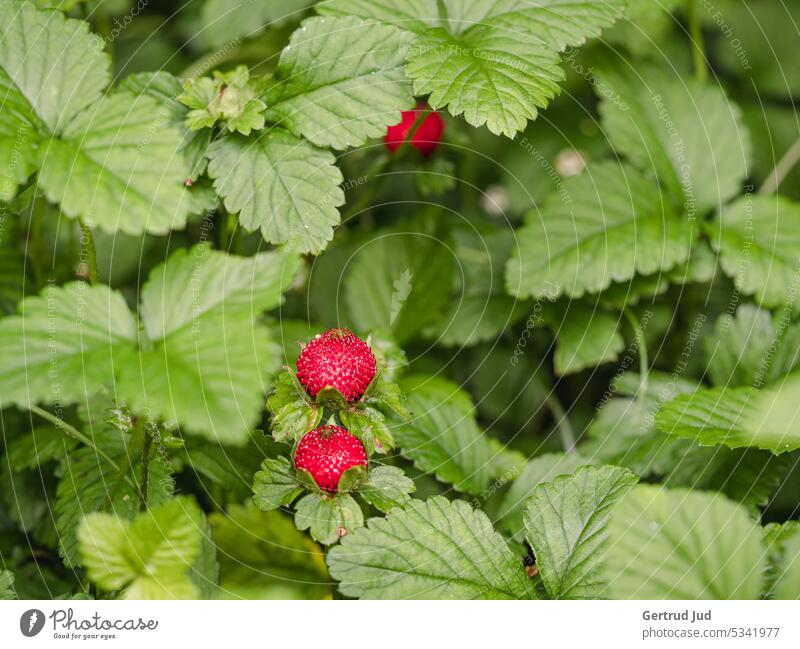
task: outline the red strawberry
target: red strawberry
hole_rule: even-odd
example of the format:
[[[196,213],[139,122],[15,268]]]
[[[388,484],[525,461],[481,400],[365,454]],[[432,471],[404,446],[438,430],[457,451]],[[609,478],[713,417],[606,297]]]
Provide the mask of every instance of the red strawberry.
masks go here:
[[[340,426],[332,425],[323,425],[305,434],[298,445],[294,459],[294,468],[307,470],[321,489],[336,494],[341,476],[346,470],[359,465],[367,467],[368,463],[364,447],[359,439]]]
[[[438,112],[432,111],[425,118],[411,137],[410,144],[424,155],[429,155],[438,145],[444,130],[444,121]],[[388,127],[385,139],[386,146],[392,151],[396,151],[405,140],[416,120],[420,111],[427,109],[425,104],[420,103],[414,110],[402,112],[402,119],[399,124]]]
[[[310,396],[314,399],[320,391],[327,387],[336,388],[350,404],[359,399],[374,378],[376,371],[376,361],[369,345],[346,328],[329,330],[315,337],[302,351],[297,362],[297,377]]]

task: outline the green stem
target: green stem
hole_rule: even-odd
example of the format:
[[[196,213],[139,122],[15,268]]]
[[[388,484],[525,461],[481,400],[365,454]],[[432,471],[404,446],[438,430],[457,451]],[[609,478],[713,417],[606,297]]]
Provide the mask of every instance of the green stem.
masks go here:
[[[565,411],[553,388],[546,392],[545,400],[552,414],[561,438],[563,448],[566,453],[576,453],[575,437],[573,429]]]
[[[704,82],[708,80],[708,70],[703,37],[698,14],[696,0],[686,0],[686,9],[692,46],[695,75],[699,81]]]
[[[648,389],[649,359],[644,336],[644,332],[639,321],[629,308],[626,308],[622,311],[632,327],[636,342],[639,357],[640,367],[640,378],[639,393],[637,396],[640,400],[644,399]]]
[[[140,511],[147,511],[147,500],[149,476],[149,466],[151,458],[152,442],[152,436],[145,423],[144,432],[144,436],[142,452],[142,457],[140,499]]]
[[[102,509],[104,511],[111,507],[115,498],[124,482],[133,463],[132,460],[135,450],[142,436],[139,433],[145,429],[141,426],[142,420],[140,419],[131,434],[131,437],[126,448],[126,455],[124,460],[118,470],[111,488],[108,493],[108,497]]]
[[[91,439],[72,425],[64,421],[55,415],[35,405],[32,404],[27,407],[32,413],[36,414],[54,425],[70,437],[82,443],[88,447],[94,450],[96,454],[110,464],[111,466],[119,471],[120,467],[110,456],[101,449],[97,447]],[[135,487],[135,485],[129,480],[130,484]]]
[[[762,194],[768,194],[777,191],[781,183],[800,159],[800,139],[797,139],[790,147],[778,162],[772,171],[767,177],[758,192]]]
[[[82,234],[82,243],[85,242],[88,276],[90,284],[94,284],[98,283],[98,276],[99,278],[96,250],[94,239],[91,230],[81,218],[79,222]]]

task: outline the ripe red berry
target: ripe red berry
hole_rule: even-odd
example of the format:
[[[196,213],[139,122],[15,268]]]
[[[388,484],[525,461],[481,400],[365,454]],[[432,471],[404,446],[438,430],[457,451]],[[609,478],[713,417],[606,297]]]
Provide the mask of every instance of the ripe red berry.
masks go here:
[[[430,154],[438,145],[444,130],[444,121],[438,112],[432,111],[424,119],[412,136],[409,144],[425,155]],[[416,109],[402,112],[402,119],[399,124],[388,127],[385,139],[386,146],[392,151],[397,150],[404,141],[415,122],[419,113],[428,107],[424,104],[418,104]]]
[[[332,425],[323,425],[305,434],[298,445],[294,460],[294,468],[307,470],[321,489],[336,494],[341,476],[346,470],[359,465],[367,467],[368,463],[364,447],[359,439],[340,426]]]
[[[376,373],[376,360],[368,344],[345,328],[331,329],[315,337],[302,351],[297,362],[297,378],[313,399],[323,388],[332,387],[338,390],[349,403],[358,400],[372,381]]]

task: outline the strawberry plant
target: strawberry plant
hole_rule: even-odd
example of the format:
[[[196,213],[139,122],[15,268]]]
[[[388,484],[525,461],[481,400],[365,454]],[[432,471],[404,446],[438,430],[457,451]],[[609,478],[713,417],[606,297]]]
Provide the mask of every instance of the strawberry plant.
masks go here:
[[[0,598],[178,598],[795,599],[800,597],[800,321],[796,302],[800,285],[800,133],[793,107],[800,83],[792,65],[799,11],[787,3],[618,0],[367,0],[193,1],[176,10],[167,2],[0,0]]]

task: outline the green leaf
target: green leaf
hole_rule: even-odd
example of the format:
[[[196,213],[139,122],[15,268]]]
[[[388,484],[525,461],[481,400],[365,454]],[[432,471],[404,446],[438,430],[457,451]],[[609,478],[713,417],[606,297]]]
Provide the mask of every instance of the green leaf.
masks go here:
[[[148,96],[119,91],[100,100],[95,109],[83,111],[63,129],[60,138],[48,141],[39,181],[49,201],[60,203],[63,213],[109,232],[165,234],[170,230],[184,227],[190,205],[189,196],[183,183],[190,173],[180,152],[182,135],[176,128],[164,124],[156,101]]]
[[[766,559],[762,543],[760,526],[749,517],[745,508],[728,500],[721,495],[683,490],[669,490],[653,485],[640,485],[632,489],[615,508],[608,524],[609,543],[605,558],[606,595],[616,599],[756,599],[760,596]]]
[[[778,599],[797,600],[800,596],[800,590],[798,586],[800,582],[800,524],[796,521],[789,521],[781,525],[771,523],[764,528],[764,538],[769,556],[769,568],[767,572],[767,581],[766,596],[771,599]]]
[[[125,589],[123,596],[127,599],[191,599],[197,597],[197,588],[186,575],[201,552],[202,530],[205,519],[199,507],[189,498],[181,497],[138,515],[132,523],[110,514],[93,513],[84,518],[79,531],[80,551],[90,579],[102,588],[113,591]]]
[[[4,109],[0,124],[19,117],[20,113],[14,110],[7,112],[5,103],[9,98],[13,105],[25,102],[51,133],[60,133],[81,111],[97,104],[110,79],[110,58],[103,53],[104,44],[101,38],[89,32],[89,25],[86,21],[67,19],[60,11],[39,11],[31,3],[3,0],[0,4],[0,67],[11,84],[10,94],[4,93]],[[0,88],[7,90],[7,83],[0,82]]]
[[[82,282],[74,282],[61,286],[49,286],[38,296],[26,298],[20,305],[20,315],[0,319],[0,401],[4,407],[14,404],[22,406],[38,402],[66,405],[86,400],[102,386],[111,384],[120,370],[131,358],[137,335],[137,324],[122,295],[102,285],[90,286]]]
[[[439,3],[435,0],[368,2],[361,0],[334,0],[317,5],[318,11],[328,14],[353,14],[364,18],[385,21],[417,33],[418,37],[409,53],[408,74],[414,81],[415,95],[430,94],[428,101],[435,108],[446,106],[452,115],[462,115],[473,126],[486,125],[492,133],[511,136],[524,129],[528,119],[533,119],[557,92],[557,82],[563,79],[558,53],[569,45],[579,45],[621,16],[625,3],[621,0],[599,2],[566,2],[550,0],[533,4],[522,1],[497,0],[486,2],[466,2],[455,0]]]
[[[657,186],[632,168],[610,161],[595,164],[580,175],[565,180],[561,191],[549,197],[540,210],[530,212],[523,227],[518,232],[518,248],[507,266],[506,283],[508,292],[515,296],[553,299],[561,295],[580,297],[587,293],[597,293],[617,282],[631,280],[637,273],[645,275],[668,270],[688,259],[694,236],[692,223],[676,214]]]
[[[747,295],[753,295],[761,305],[768,308],[788,306],[795,310],[796,275],[800,269],[799,251],[800,227],[800,205],[779,196],[746,194],[732,204],[722,209],[715,222],[706,226],[714,248],[719,254],[720,264],[723,270],[734,282],[738,290]]]
[[[502,528],[510,533],[514,539],[522,541],[525,532],[523,520],[526,503],[540,484],[551,482],[558,476],[573,474],[579,467],[594,464],[593,459],[573,453],[568,454],[560,453],[551,453],[536,457],[528,461],[511,485],[503,500],[500,510],[499,520]]]
[[[369,456],[375,452],[386,453],[394,447],[394,439],[383,414],[376,409],[369,406],[353,410],[343,410],[338,413],[343,426],[362,441]]]
[[[0,571],[0,600],[9,600],[16,599],[16,593],[14,589],[14,574],[7,570]]]
[[[491,446],[476,422],[474,407],[469,396],[454,383],[442,378],[423,375],[414,375],[401,380],[400,386],[407,395],[407,406],[413,414],[412,419],[406,422],[399,422],[394,429],[395,439],[402,455],[412,461],[418,469],[434,474],[438,480],[452,484],[457,490],[472,494],[479,494],[489,485],[491,457],[495,456]]]
[[[223,198],[227,211],[238,214],[239,223],[248,231],[260,230],[265,240],[277,244],[286,244],[296,251],[320,253],[333,237],[333,228],[340,223],[338,207],[344,203],[344,193],[339,186],[343,181],[342,174],[335,165],[335,158],[330,152],[322,150],[280,128],[271,128],[254,140],[232,135],[220,139],[209,148],[209,174],[214,180],[214,188]]]
[[[356,252],[344,277],[344,299],[349,313],[357,328],[364,331],[383,330],[390,332],[399,344],[403,344],[429,324],[437,322],[450,294],[454,272],[453,257],[447,240],[434,234],[435,223],[427,222],[418,230],[407,227],[401,231],[382,230]]]
[[[354,17],[315,17],[304,21],[302,28],[293,33],[288,46],[283,50],[271,84],[264,96],[267,106],[266,118],[319,146],[343,149],[362,145],[368,139],[384,135],[387,125],[399,123],[402,110],[411,108],[413,104],[410,82],[406,80],[403,63],[413,36],[391,26],[360,20]]]
[[[254,502],[261,510],[266,511],[289,505],[303,490],[298,481],[291,462],[287,457],[280,456],[276,458],[268,458],[264,460],[259,471],[254,475],[253,490],[255,495]]]
[[[286,23],[299,21],[307,7],[312,4],[312,0],[205,0],[201,14],[202,36],[212,47],[219,49],[231,42],[255,36],[265,28],[276,28]]]
[[[619,467],[582,467],[574,473],[537,486],[527,504],[524,520],[527,531],[526,537],[532,548],[547,594],[553,599],[582,599],[600,597],[603,586],[600,564],[606,547],[607,536],[606,525],[613,507],[638,480],[632,472]]]
[[[291,518],[279,511],[262,512],[249,503],[230,506],[225,513],[212,513],[209,517],[215,543],[219,548],[221,567],[220,596],[227,598],[258,599],[305,599],[330,597],[330,581],[322,550],[319,545],[297,530]]]
[[[752,447],[769,450],[777,454],[800,448],[800,425],[798,421],[798,409],[800,405],[800,375],[796,372],[764,389],[748,388],[720,388],[702,389],[664,404],[657,414],[656,424],[660,430],[681,437],[693,439],[704,445],[723,444],[731,448]]]
[[[338,587],[344,595],[366,599],[510,599],[537,598],[533,585],[526,575],[521,561],[514,556],[500,535],[493,530],[490,521],[482,511],[473,509],[464,501],[450,501],[438,496],[425,501],[410,501],[405,509],[393,509],[386,517],[369,519],[367,526],[346,537],[328,553],[328,564],[332,576],[341,582]]]
[[[335,543],[341,538],[364,525],[363,513],[360,507],[350,494],[342,493],[331,496],[315,493],[309,493],[299,500],[295,507],[295,523],[298,530],[310,530],[311,537],[325,545],[330,545]]]
[[[749,304],[742,304],[736,311],[735,317],[727,313],[721,315],[715,323],[713,336],[706,337],[704,343],[709,377],[715,385],[727,387],[745,386],[756,387],[772,382],[791,371],[798,363],[798,349],[800,345],[800,325],[782,323],[780,330],[776,327],[769,312]]]
[[[477,25],[457,35],[440,28],[428,30],[419,36],[410,51],[407,70],[414,83],[414,92],[418,95],[429,95],[428,102],[435,110],[444,107],[454,116],[463,115],[468,124],[477,127],[485,125],[492,133],[513,138],[515,134],[525,129],[528,120],[534,120],[558,93],[558,83],[565,78],[556,52],[532,39],[501,27]]]
[[[719,207],[741,190],[741,184],[747,175],[751,145],[748,132],[741,123],[740,109],[727,99],[720,86],[705,84],[691,77],[678,76],[674,70],[639,61],[634,66],[609,57],[598,64],[596,85],[603,99],[599,107],[605,132],[615,149],[642,170],[653,170],[664,187],[683,207],[689,217]]]
[[[554,358],[555,372],[560,377],[616,360],[625,347],[625,341],[619,329],[621,316],[613,314],[589,302],[569,302],[555,319],[550,318],[557,340]]]
[[[404,507],[410,500],[410,494],[417,490],[414,482],[404,474],[401,468],[387,465],[380,465],[369,469],[368,480],[358,488],[359,495],[367,502],[385,513],[394,507]]]

